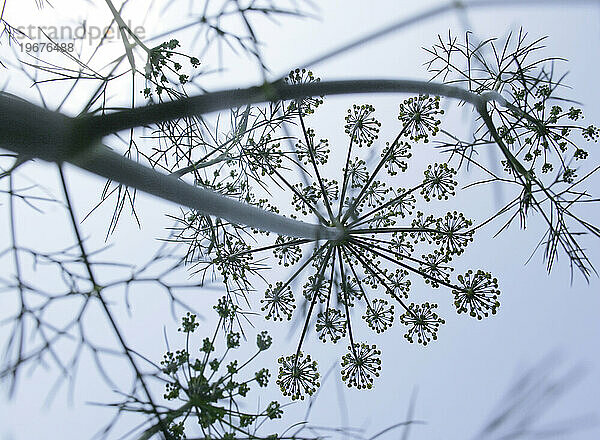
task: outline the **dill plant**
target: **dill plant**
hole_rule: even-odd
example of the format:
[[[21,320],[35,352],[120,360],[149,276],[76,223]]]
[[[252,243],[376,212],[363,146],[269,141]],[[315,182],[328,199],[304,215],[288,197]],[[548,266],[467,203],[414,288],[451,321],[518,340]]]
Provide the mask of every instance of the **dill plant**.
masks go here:
[[[340,359],[341,378],[350,388],[371,389],[382,368],[379,348],[354,332],[352,322],[361,318],[374,333],[383,333],[399,322],[406,341],[427,345],[435,341],[445,322],[434,301],[414,302],[414,289],[447,292],[440,300],[454,304],[457,312],[479,320],[499,312],[500,282],[482,267],[454,275],[454,264],[476,238],[475,231],[504,216],[502,230],[518,218],[523,226],[534,213],[543,219],[548,229],[540,241],[550,270],[561,252],[587,278],[595,271],[579,241],[580,229],[599,237],[600,229],[575,214],[574,207],[593,199],[582,186],[595,171],[581,175],[577,165],[588,158],[588,145],[600,138],[598,127],[583,123],[583,110],[559,96],[564,78],[555,74],[557,59],[538,57],[544,39],[531,39],[522,31],[500,43],[494,39],[478,41],[468,32],[463,40],[450,34],[428,49],[430,81],[390,80],[322,81],[308,68],[295,68],[286,77],[253,87],[192,96],[187,90],[203,82],[204,57],[186,54],[179,39],[171,38],[151,48],[133,36],[110,0],[105,1],[125,34],[123,55],[105,75],[78,59],[80,70],[50,68],[50,62],[37,67],[55,80],[78,82],[85,78],[100,84],[78,117],[71,118],[39,108],[5,92],[0,97],[3,136],[0,146],[8,148],[12,164],[1,172],[8,187],[12,242],[4,253],[13,257],[17,282],[2,279],[3,288],[24,297],[37,294],[47,298],[41,307],[28,307],[24,300],[11,336],[10,355],[1,377],[14,377],[21,366],[49,355],[61,369],[75,368],[80,351],[115,354],[87,340],[82,327],[88,302],[97,300],[119,342],[119,355],[127,359],[134,373],[134,392],[115,405],[119,413],[136,412],[149,416],[139,435],[143,439],[159,433],[170,439],[184,439],[193,418],[206,438],[263,438],[250,426],[281,417],[281,405],[274,401],[255,414],[241,411],[238,405],[252,386],[266,387],[270,375],[263,367],[243,379],[237,374],[272,343],[264,332],[257,336],[257,353],[247,361],[224,361],[243,340],[240,304],[256,302],[265,318],[285,322],[301,314],[302,332],[294,351],[280,357],[276,382],[284,395],[294,400],[315,394],[322,379],[315,358],[301,349],[310,331],[325,343],[343,342],[347,349]],[[144,266],[110,282],[100,282],[95,252],[87,250],[73,209],[62,163],[68,162],[108,179],[99,204],[114,198],[114,209],[107,233],[113,233],[127,203],[136,217],[134,192],[141,190],[183,205],[165,241],[186,248],[182,256],[162,249]],[[215,279],[221,282],[225,295],[214,308],[220,319],[213,334],[198,344],[196,315],[188,313],[179,327],[186,339],[185,349],[168,352],[151,374],[142,371],[138,354],[127,344],[104,296],[108,290],[150,282],[164,290],[173,304],[187,308],[178,290],[203,287]],[[34,156],[56,163],[76,246],[52,254],[19,246],[15,232],[15,197],[34,204],[41,200],[15,187],[15,170]],[[203,54],[216,42],[250,54],[266,75],[259,43],[249,18],[254,15],[304,15],[291,1],[289,9],[266,3],[233,10],[206,11],[194,25],[207,36]],[[346,136],[344,148],[310,126],[328,95],[354,93],[408,93],[398,100],[395,136],[382,140],[374,106],[363,101],[349,106],[342,124]],[[472,164],[487,177],[468,186],[496,182],[520,189],[514,199],[477,225],[451,201],[460,187],[457,169]],[[127,73],[144,79],[141,95],[148,105],[110,111],[103,99],[125,65]],[[26,282],[20,264],[26,258],[49,265],[65,283],[64,292],[54,296]],[[444,123],[450,99],[473,107],[477,125],[470,139],[459,139]],[[405,183],[403,176],[418,144],[433,144],[445,152],[421,171],[421,180]],[[79,313],[62,329],[45,322],[45,309],[67,295],[81,299]],[[500,149],[502,172],[490,171],[475,153],[487,145]],[[128,129],[127,149],[122,156],[101,145],[105,136]],[[53,347],[67,335],[81,341],[68,367]],[[21,318],[27,314],[40,325],[31,331],[42,342],[28,351],[23,343],[27,329]],[[221,23],[230,14],[244,20],[247,34],[239,35]],[[191,273],[193,282],[182,285],[169,279],[170,272],[182,267]],[[203,116],[207,112],[229,110],[225,129]],[[329,173],[332,151],[344,151],[339,175]],[[164,386],[164,405],[154,397],[150,384],[155,379]],[[150,269],[164,261],[174,262],[168,269],[148,276]],[[441,217],[434,216],[432,205],[450,206]],[[142,139],[135,127],[151,126],[151,134]],[[3,30],[12,39],[16,30],[2,19]],[[429,13],[430,17],[458,6],[450,4]],[[135,67],[135,54],[146,59],[143,68]],[[220,356],[212,355],[218,342],[225,346]],[[143,140],[155,143],[150,151],[144,149]],[[84,277],[73,267],[84,267]],[[148,168],[130,158],[149,163]]]
[[[419,197],[425,203],[446,202],[458,191],[457,173],[451,162],[433,163],[423,170],[423,179],[406,189],[396,185],[409,166],[413,144],[433,141],[457,158],[458,167],[468,161],[491,173],[468,152],[477,146],[500,142],[507,153],[503,162],[506,176],[494,176],[483,183],[497,182],[521,184],[523,191],[513,202],[490,216],[490,220],[514,210],[509,222],[519,214],[524,222],[531,205],[549,220],[547,234],[555,234],[557,238],[546,243],[549,269],[560,247],[586,277],[593,270],[570,228],[563,223],[567,204],[576,203],[586,194],[572,191],[574,170],[568,164],[588,157],[582,144],[595,140],[598,129],[592,125],[576,125],[582,111],[572,106],[567,112],[552,103],[562,100],[556,94],[560,84],[551,77],[551,59],[529,60],[541,41],[527,42],[523,31],[513,40],[509,35],[502,56],[491,68],[485,54],[497,53],[495,39],[460,52],[437,45],[428,52],[434,56],[428,66],[435,78],[444,72],[447,82],[460,82],[468,79],[451,79],[447,71],[454,57],[475,57],[488,71],[468,73],[477,95],[510,89],[513,102],[505,101],[480,116],[481,123],[472,142],[458,141],[441,123],[440,97],[421,94],[404,100],[399,106],[399,133],[381,148],[377,160],[368,164],[368,157],[377,146],[381,124],[374,116],[375,108],[368,104],[354,105],[346,112],[344,129],[348,139],[340,178],[327,171],[331,149],[340,150],[309,127],[309,118],[316,118],[323,99],[302,99],[278,105],[288,110],[287,118],[300,132],[296,135],[286,133],[292,140],[285,150],[280,139],[262,138],[259,142],[272,145],[272,160],[264,160],[260,176],[269,176],[275,185],[289,194],[273,198],[292,202],[287,207],[281,202],[274,211],[307,221],[315,217],[323,226],[339,230],[339,235],[326,240],[279,235],[272,241],[250,238],[261,244],[255,245],[238,233],[237,238],[223,229],[223,241],[228,247],[224,257],[208,255],[191,263],[192,270],[204,275],[210,271],[220,274],[229,293],[249,298],[257,288],[248,277],[261,274],[264,257],[271,252],[279,265],[289,269],[289,276],[269,284],[260,303],[267,319],[291,320],[299,300],[306,301],[304,323],[296,351],[280,360],[279,384],[284,394],[296,399],[315,392],[319,379],[315,362],[301,351],[307,333],[315,330],[322,342],[335,342],[347,337],[348,353],[342,357],[342,378],[350,387],[371,388],[380,369],[379,348],[356,340],[352,328],[352,310],[360,303],[364,308],[363,320],[378,334],[392,326],[396,314],[394,306],[401,309],[398,319],[405,328],[405,340],[426,345],[436,339],[445,320],[436,313],[437,303],[417,303],[410,301],[415,278],[420,278],[429,289],[446,288],[458,314],[464,313],[478,320],[496,314],[500,306],[499,281],[483,268],[474,268],[452,278],[453,262],[474,239],[474,232],[491,220],[476,225],[462,213],[452,209],[440,218],[416,208]],[[180,234],[204,232],[204,250],[215,246],[214,229],[189,227],[180,229]],[[311,71],[295,70],[285,79],[289,83],[319,83]],[[549,185],[536,176],[549,173],[555,165],[559,172]],[[197,252],[198,234],[190,244],[188,256]],[[503,71],[499,79],[489,82],[495,71]],[[582,221],[591,233],[598,233],[593,225]],[[545,154],[542,167],[533,157]],[[551,107],[549,121],[543,116],[546,107]],[[253,236],[270,234],[252,229]],[[545,196],[539,203],[534,196],[541,193]],[[440,47],[447,51],[447,56],[440,56]],[[463,48],[454,38],[453,45]],[[444,69],[436,65],[446,61]]]
[[[265,332],[259,332],[256,338],[257,352],[243,363],[236,359],[226,362],[228,357],[232,355],[242,342],[240,333],[226,330],[235,318],[238,309],[227,304],[225,299],[215,306],[219,319],[212,337],[205,337],[200,344],[194,334],[200,324],[197,320],[197,316],[188,312],[182,319],[179,331],[185,335],[185,347],[174,352],[167,351],[161,363],[161,371],[160,380],[164,382],[165,393],[163,397],[166,401],[179,404],[175,407],[163,406],[155,416],[160,420],[160,416],[165,415],[161,422],[152,424],[152,420],[147,421],[150,426],[144,428],[140,438],[149,438],[161,430],[161,425],[167,425],[170,438],[178,440],[190,437],[190,433],[199,430],[204,438],[230,439],[243,437],[260,439],[287,438],[275,435],[261,437],[257,432],[265,420],[280,419],[283,413],[281,405],[276,401],[269,402],[260,412],[249,412],[243,409],[242,400],[246,398],[252,387],[265,387],[269,384],[270,374],[268,369],[262,368],[244,377],[245,371],[254,359],[270,348],[273,339]],[[133,396],[128,396],[119,406],[122,411],[137,412],[147,411],[147,402],[140,401]],[[217,349],[222,345],[225,347],[220,354]],[[193,356],[194,352],[199,352],[199,357]]]

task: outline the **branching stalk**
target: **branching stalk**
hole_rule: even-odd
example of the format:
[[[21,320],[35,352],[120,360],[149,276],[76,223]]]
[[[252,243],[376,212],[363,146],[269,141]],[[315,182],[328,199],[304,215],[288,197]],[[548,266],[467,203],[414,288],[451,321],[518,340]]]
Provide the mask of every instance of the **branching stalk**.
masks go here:
[[[295,99],[312,96],[365,93],[424,93],[444,96],[470,103],[479,111],[484,111],[486,102],[495,101],[500,105],[506,105],[506,100],[497,92],[488,92],[481,95],[453,86],[431,82],[412,80],[344,80],[290,85],[280,81],[261,86],[235,90],[227,90],[144,107],[129,109],[104,115],[72,118],[39,107],[13,96],[0,93],[0,130],[3,134],[0,147],[7,148],[26,158],[38,157],[53,162],[68,162],[95,174],[159,197],[194,209],[203,214],[212,215],[234,223],[293,237],[315,240],[324,239],[338,239],[343,232],[335,228],[312,224],[287,218],[229,198],[206,189],[190,185],[179,180],[174,176],[167,176],[126,158],[112,151],[100,142],[101,137],[123,130],[163,122],[186,116],[198,115],[228,108],[262,102]]]

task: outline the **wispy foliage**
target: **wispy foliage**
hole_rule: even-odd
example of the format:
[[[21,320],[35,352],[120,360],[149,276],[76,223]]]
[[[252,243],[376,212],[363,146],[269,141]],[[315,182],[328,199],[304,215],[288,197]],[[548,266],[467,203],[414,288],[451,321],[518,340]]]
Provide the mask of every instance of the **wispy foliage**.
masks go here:
[[[91,53],[56,51],[58,62],[31,53],[1,60],[2,66],[21,71],[33,84],[45,104],[46,86],[69,85],[55,109],[73,104],[82,115],[69,120],[82,136],[80,149],[56,159],[64,209],[73,235],[72,245],[52,252],[22,246],[15,226],[23,203],[28,210],[55,199],[16,185],[32,157],[7,153],[0,176],[9,213],[11,242],[0,254],[13,267],[13,275],[0,278],[0,289],[15,295],[17,307],[1,323],[10,327],[1,378],[12,378],[13,387],[24,365],[50,362],[61,372],[57,383],[71,378],[83,351],[91,353],[107,385],[116,388],[103,364],[104,355],[120,356],[134,373],[131,388],[116,405],[117,416],[103,433],[106,437],[121,415],[132,412],[148,416],[135,434],[142,439],[161,433],[165,438],[179,439],[198,431],[202,438],[274,438],[258,432],[264,420],[280,418],[282,406],[274,401],[254,412],[243,412],[240,404],[252,387],[266,387],[271,374],[263,367],[244,377],[248,363],[270,346],[270,336],[258,334],[256,354],[246,361],[224,359],[240,346],[249,318],[241,305],[256,306],[268,320],[300,323],[300,336],[294,351],[280,357],[276,383],[284,395],[295,401],[315,394],[323,380],[316,358],[305,352],[306,339],[313,333],[324,343],[342,342],[348,349],[340,358],[341,378],[349,388],[371,389],[382,368],[381,349],[357,335],[355,320],[362,318],[367,328],[378,334],[400,323],[405,340],[425,346],[442,336],[448,318],[438,315],[438,301],[453,305],[458,313],[480,320],[500,312],[501,282],[480,266],[455,275],[458,259],[477,238],[475,231],[505,216],[500,233],[518,217],[523,227],[533,213],[542,217],[548,228],[541,240],[549,271],[562,251],[586,279],[594,270],[579,239],[584,232],[600,237],[600,228],[578,216],[576,206],[595,200],[584,186],[598,168],[584,171],[578,165],[590,156],[587,145],[598,140],[600,132],[595,125],[582,124],[583,110],[562,97],[564,77],[555,73],[559,59],[540,56],[543,39],[530,41],[523,31],[504,40],[475,41],[469,32],[463,41],[449,34],[427,50],[432,82],[324,82],[305,67],[292,70],[282,81],[266,82],[267,68],[253,21],[255,17],[305,16],[304,2],[210,1],[196,3],[189,22],[144,42],[124,23],[125,5],[118,12],[110,0],[105,1],[123,36],[123,54],[108,65],[99,66],[95,54],[105,45],[103,37]],[[239,208],[251,206],[264,222],[231,221],[207,207],[180,208],[159,252],[141,267],[100,260],[101,250],[89,251],[73,206],[62,162],[85,156],[97,124],[107,123],[111,146],[117,145],[125,158],[144,163],[174,181],[224,196]],[[180,290],[205,288],[215,281],[225,294],[215,307],[220,319],[213,336],[203,339],[199,359],[189,347],[198,324],[194,313],[184,316],[180,330],[186,337],[185,349],[168,351],[159,367],[127,345],[106,294],[121,289],[127,307],[129,288],[144,282],[165,291],[172,306],[188,309]],[[265,81],[259,88],[230,91],[230,96],[253,96],[211,119],[193,104],[193,94],[214,98],[202,82],[215,68],[206,62],[209,52],[227,47],[250,58]],[[399,100],[391,137],[384,138],[373,104],[352,104],[339,123],[346,135],[343,144],[314,128],[328,93],[351,93],[354,85],[412,94]],[[476,224],[452,199],[467,187],[497,182],[510,186],[516,194],[508,204]],[[131,186],[109,179],[96,207],[113,198],[114,208],[107,236],[114,232],[126,206],[139,223],[135,200],[140,181]],[[478,123],[471,138],[463,141],[444,123],[448,110],[443,95],[474,106]],[[97,306],[116,342],[114,347],[99,346],[86,335],[85,328],[92,305]],[[411,183],[407,177],[415,151],[433,141],[450,155],[435,158]],[[59,281],[60,291],[51,291],[31,278],[26,266],[47,268]],[[185,110],[172,117],[157,115],[144,124],[128,124],[126,118],[174,105]],[[48,317],[48,310],[63,302],[76,303],[75,313],[59,325]],[[477,153],[486,147],[500,148],[502,170],[496,173]],[[268,226],[292,219],[313,232],[280,234]],[[112,105],[110,95],[122,86],[122,79],[132,82],[130,103]],[[486,177],[471,183],[456,170],[467,163]],[[72,103],[81,84],[94,84],[86,102]],[[195,29],[197,37],[188,48],[176,33]],[[192,281],[181,284],[173,278],[180,268],[188,271]],[[14,38],[13,30],[0,15],[3,37]],[[110,127],[125,118],[126,134]],[[72,352],[55,349],[65,341],[72,342]],[[162,400],[154,395],[157,381],[164,387]],[[220,356],[212,354],[219,341],[226,347]],[[170,1],[164,11],[176,10],[181,2]],[[416,289],[428,295],[426,301],[417,300]],[[7,145],[17,153],[22,145]]]

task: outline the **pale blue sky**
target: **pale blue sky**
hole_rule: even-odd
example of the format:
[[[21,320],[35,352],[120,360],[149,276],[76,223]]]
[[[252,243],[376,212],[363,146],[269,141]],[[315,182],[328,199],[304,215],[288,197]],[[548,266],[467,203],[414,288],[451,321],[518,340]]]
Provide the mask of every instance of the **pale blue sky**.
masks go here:
[[[399,323],[382,335],[368,335],[369,341],[382,348],[383,369],[372,391],[347,390],[335,375],[324,384],[312,411],[310,423],[332,426],[348,423],[372,434],[405,418],[412,391],[419,389],[414,418],[428,422],[412,429],[410,439],[472,439],[519,375],[548,356],[561,359],[558,375],[580,365],[587,374],[551,408],[544,420],[548,424],[592,413],[600,406],[600,356],[597,351],[600,334],[600,284],[595,276],[588,285],[577,273],[571,285],[567,262],[563,256],[548,277],[540,253],[524,264],[542,232],[539,221],[533,220],[525,232],[513,226],[499,238],[491,238],[500,224],[484,230],[460,260],[461,266],[483,267],[499,278],[502,294],[498,316],[479,322],[456,314],[450,301],[439,300],[447,324],[440,330],[438,342],[425,347],[405,343]],[[590,5],[537,7],[490,7],[467,13],[468,28],[481,38],[501,36],[522,26],[533,37],[548,35],[546,55],[568,58],[568,96],[583,103],[588,123],[600,124],[600,95],[597,90],[599,62],[600,7]],[[320,2],[319,20],[283,20],[280,26],[269,26],[264,30],[265,58],[277,75],[367,32],[435,5],[437,1],[408,2],[395,0],[368,1]],[[33,438],[88,438],[109,414],[85,402],[114,398],[101,382],[88,358],[80,370],[71,405],[63,389],[48,408],[43,401],[55,372],[24,374],[15,400],[0,399],[0,438],[19,440]],[[323,79],[383,78],[409,78],[428,79],[421,47],[433,44],[437,34],[446,34],[449,28],[460,34],[465,30],[456,13],[448,13],[393,34],[316,66],[313,71]],[[132,300],[133,318],[122,311],[117,314],[133,344],[159,361],[163,350],[163,325],[174,336],[178,324],[164,313],[167,303],[150,289]],[[138,200],[145,227],[139,232],[131,220],[125,218],[112,239],[117,244],[108,254],[125,261],[141,260],[157,246],[156,238],[164,236],[163,229],[169,222],[162,213],[177,211],[176,207],[143,195]],[[336,136],[342,136],[341,123],[346,108],[354,102],[372,102],[383,125],[382,134],[395,120],[400,96],[330,98],[314,118],[316,131],[336,145]],[[27,218],[21,227],[31,241],[48,248],[64,243],[70,230],[61,230],[61,210],[53,209],[53,225],[41,217]],[[69,175],[78,191],[73,195],[81,217],[95,202],[104,182],[74,170]],[[249,63],[240,63],[221,75],[214,75],[209,83],[213,89],[253,84],[260,79]],[[459,199],[474,217],[498,206],[497,195],[488,188],[467,193]],[[305,349],[319,359],[322,374],[345,353],[345,343],[332,347],[312,338]],[[108,207],[85,222],[84,229],[94,243],[103,242]],[[290,352],[296,339],[287,340],[280,328],[255,318],[257,329],[269,328],[277,335],[271,355]],[[85,18],[85,10],[72,11],[72,2],[63,1],[55,3],[57,17]],[[43,165],[29,169],[59,194],[52,169]],[[9,77],[7,90],[34,97],[28,83]],[[33,5],[20,3],[14,19],[24,22],[39,13]],[[201,297],[189,298],[199,308],[210,306],[220,293],[208,289]],[[301,420],[307,405],[301,402],[288,409],[286,423]],[[431,149],[431,159],[424,152],[412,164],[416,176],[437,153]],[[569,437],[580,440],[600,438],[600,425]],[[469,115],[458,112],[454,119],[460,132],[470,129]],[[600,250],[597,239],[585,241],[592,260],[598,262]],[[5,209],[1,206],[0,239],[6,244]],[[260,400],[265,401],[281,397],[274,385]],[[598,207],[583,213],[593,222],[600,218]],[[158,32],[162,24],[150,13],[149,26]],[[340,392],[347,408],[346,414],[340,409]],[[397,431],[385,435],[386,440],[400,437]],[[590,151],[593,161],[597,162],[598,152]],[[272,373],[276,374],[275,361],[271,360]],[[591,188],[599,188],[597,177]]]

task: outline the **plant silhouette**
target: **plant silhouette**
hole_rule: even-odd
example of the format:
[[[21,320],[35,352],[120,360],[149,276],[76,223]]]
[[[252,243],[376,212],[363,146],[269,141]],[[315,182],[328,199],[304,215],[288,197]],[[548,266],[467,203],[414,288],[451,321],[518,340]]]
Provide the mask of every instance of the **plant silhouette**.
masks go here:
[[[271,372],[261,367],[244,377],[249,364],[271,346],[271,337],[260,331],[256,337],[257,350],[250,358],[225,361],[244,342],[257,313],[268,320],[297,323],[302,331],[293,350],[280,356],[276,382],[285,398],[301,400],[317,392],[324,378],[318,367],[318,357],[302,348],[311,332],[324,343],[342,342],[347,348],[339,363],[340,378],[349,387],[371,390],[382,369],[381,350],[356,325],[380,334],[399,324],[405,340],[427,346],[442,336],[446,322],[437,303],[453,304],[457,312],[479,320],[501,312],[501,282],[483,267],[455,270],[460,257],[478,242],[478,230],[497,225],[499,235],[518,218],[522,228],[533,215],[543,221],[547,230],[539,241],[549,272],[562,254],[585,279],[596,273],[580,236],[600,237],[600,228],[578,215],[577,206],[597,201],[585,186],[599,168],[586,168],[590,144],[598,141],[600,129],[585,121],[581,107],[561,96],[566,78],[557,73],[563,60],[543,55],[544,38],[531,38],[522,29],[501,39],[447,34],[426,50],[428,79],[418,80],[387,79],[321,80],[312,65],[417,22],[454,10],[494,5],[499,2],[449,2],[341,47],[274,79],[262,54],[257,17],[306,17],[313,13],[309,1],[204,2],[196,18],[156,39],[143,40],[131,29],[111,0],[104,1],[121,34],[122,54],[103,68],[95,56],[105,45],[106,33],[91,52],[70,52],[47,35],[43,47],[21,42],[22,32],[0,14],[1,38],[22,50],[0,58],[0,68],[23,75],[33,83],[41,98],[37,105],[11,93],[0,91],[0,146],[5,150],[0,167],[10,242],[0,253],[12,266],[12,274],[0,277],[0,289],[14,296],[16,306],[1,318],[9,327],[6,354],[0,377],[9,380],[13,394],[23,367],[46,361],[58,368],[57,386],[72,378],[84,351],[91,354],[106,385],[117,390],[104,357],[117,355],[132,371],[132,383],[119,402],[109,404],[118,412],[100,434],[107,438],[123,414],[138,413],[145,419],[131,434],[137,438],[187,439],[199,431],[203,437],[230,440],[237,438],[306,438],[301,430],[264,435],[266,422],[282,417],[283,405],[274,401],[253,412],[241,408],[251,388],[268,386]],[[114,210],[106,228],[107,241],[116,230],[127,207],[139,225],[144,214],[137,211],[136,194],[139,190],[181,205],[157,252],[139,266],[101,260],[105,249],[89,247],[74,201],[66,164],[77,166],[107,180],[98,203],[85,218],[112,199]],[[128,342],[114,311],[113,292],[121,292],[129,310],[129,290],[148,283],[164,291],[172,307],[187,310],[179,330],[187,338],[183,349],[167,352],[160,365],[137,352]],[[20,243],[19,218],[47,206],[57,206],[66,212],[73,243],[53,251]],[[251,57],[264,81],[251,87],[209,92],[203,85],[204,78],[237,51]],[[505,185],[513,199],[476,223],[454,197],[464,190],[481,185]],[[218,287],[224,295],[214,307],[219,323],[197,348],[198,315],[186,302],[185,292]],[[339,118],[343,141],[318,129],[317,121],[329,95],[368,94],[353,102]],[[38,185],[22,186],[36,158],[55,163],[62,198],[48,194]],[[472,108],[475,125],[470,137],[463,140],[446,120],[458,107]],[[95,342],[85,331],[93,312],[101,315],[116,344],[108,348]],[[379,115],[368,99],[375,93],[399,94],[396,115]],[[109,97],[125,77],[133,93],[130,104],[112,106]],[[58,105],[47,105],[43,85],[70,85]],[[415,156],[428,145],[440,150],[426,166],[414,165]],[[85,103],[73,90],[84,82],[95,84]],[[500,155],[498,170],[479,152],[492,149]],[[58,288],[49,288],[36,277],[42,270],[54,277]],[[51,311],[65,303],[67,320],[53,321]],[[188,43],[174,34],[194,28],[199,36]],[[78,115],[68,117],[60,111],[77,98]],[[220,54],[217,67],[208,64],[215,51]],[[425,301],[414,290],[427,292]],[[51,46],[53,54],[38,53]],[[166,11],[177,2],[165,2]],[[70,351],[59,348],[72,342]]]

